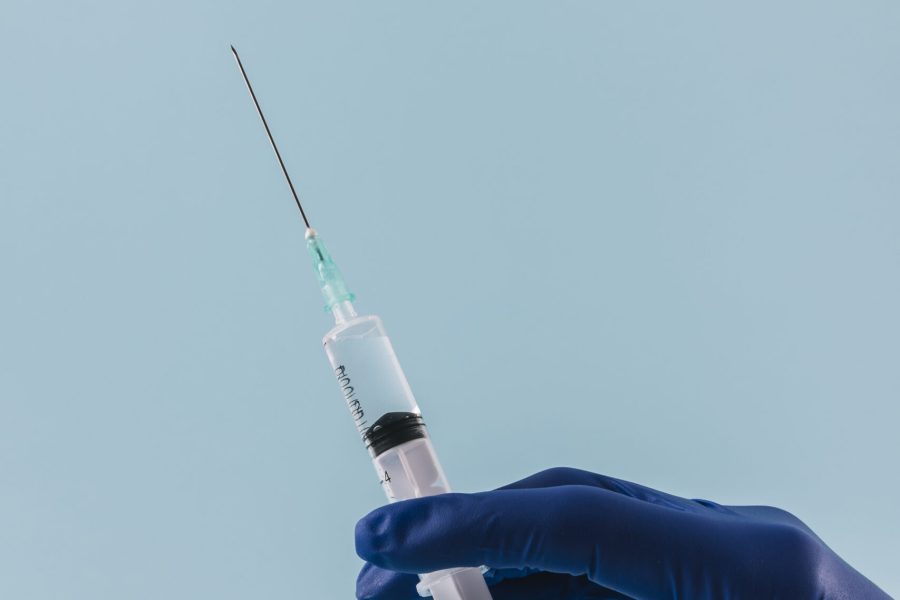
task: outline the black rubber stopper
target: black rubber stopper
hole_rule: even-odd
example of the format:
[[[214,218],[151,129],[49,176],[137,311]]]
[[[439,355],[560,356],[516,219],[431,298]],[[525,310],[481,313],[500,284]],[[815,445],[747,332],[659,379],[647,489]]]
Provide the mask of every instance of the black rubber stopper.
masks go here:
[[[384,414],[370,427],[366,431],[363,436],[363,440],[373,458],[392,448],[405,442],[426,437],[426,428],[422,417],[414,413],[404,412],[390,412]]]

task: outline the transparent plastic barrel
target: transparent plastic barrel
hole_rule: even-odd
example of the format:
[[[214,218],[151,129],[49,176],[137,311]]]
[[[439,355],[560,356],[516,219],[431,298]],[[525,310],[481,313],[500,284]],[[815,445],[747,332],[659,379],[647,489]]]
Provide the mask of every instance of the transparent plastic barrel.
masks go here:
[[[390,502],[450,492],[450,487],[422,423],[420,411],[381,321],[377,316],[361,316],[352,318],[339,324],[325,335],[323,344],[345,402],[359,434],[367,444],[377,474],[387,497]],[[438,600],[490,600],[491,596],[479,569],[459,568],[420,575],[419,593],[424,596],[431,595]],[[379,447],[372,432],[391,420],[405,419],[410,422],[411,439]]]
[[[409,413],[420,415],[420,411],[381,321],[377,316],[359,316],[339,324],[326,334],[323,340],[325,350],[358,432],[362,435],[382,416],[389,413]]]

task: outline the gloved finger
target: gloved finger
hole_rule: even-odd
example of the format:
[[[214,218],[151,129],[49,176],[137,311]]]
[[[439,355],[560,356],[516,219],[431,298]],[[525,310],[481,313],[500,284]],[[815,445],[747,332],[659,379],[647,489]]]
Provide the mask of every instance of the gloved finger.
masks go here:
[[[365,563],[357,578],[356,589],[356,596],[358,600],[416,600],[420,598],[415,588],[420,579],[414,574],[400,573],[380,568],[370,563]]]
[[[693,501],[653,489],[642,485],[587,471],[568,467],[556,467],[541,471],[516,482],[504,486],[498,489],[531,489],[562,486],[567,485],[580,485],[596,487],[655,504],[686,510],[698,510]]]
[[[395,503],[373,511],[356,525],[357,554],[381,567],[396,571],[419,573],[459,566],[489,565],[498,568],[535,568],[556,573],[587,576],[596,583],[627,593],[634,587],[655,592],[666,589],[670,557],[697,558],[696,535],[705,523],[698,514],[644,501],[596,487],[567,485],[547,488],[502,490],[472,494],[445,494]]]

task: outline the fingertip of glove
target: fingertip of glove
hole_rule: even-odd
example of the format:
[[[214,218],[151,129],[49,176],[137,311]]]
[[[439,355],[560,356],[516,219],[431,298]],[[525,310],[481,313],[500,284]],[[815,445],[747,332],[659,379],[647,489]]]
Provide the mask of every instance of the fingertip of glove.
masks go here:
[[[404,598],[414,599],[418,597],[415,586],[419,578],[415,575],[397,573],[380,568],[368,562],[360,571],[356,584],[356,596],[358,600],[382,600]]]
[[[386,509],[390,507],[385,507],[373,511],[358,521],[355,528],[355,545],[358,556],[364,560],[371,561],[378,558],[385,550],[391,546],[390,515]]]
[[[448,529],[459,524],[458,516],[466,513],[466,495],[448,493],[429,497],[401,501],[376,509],[358,521],[355,531],[356,552],[360,557],[380,567],[401,571],[414,572],[410,562],[418,564],[419,551],[430,546],[439,537],[444,537]]]
[[[374,600],[377,596],[378,591],[381,588],[380,575],[386,572],[373,567],[370,563],[366,563],[361,570],[357,578],[356,585],[356,596],[357,600]]]

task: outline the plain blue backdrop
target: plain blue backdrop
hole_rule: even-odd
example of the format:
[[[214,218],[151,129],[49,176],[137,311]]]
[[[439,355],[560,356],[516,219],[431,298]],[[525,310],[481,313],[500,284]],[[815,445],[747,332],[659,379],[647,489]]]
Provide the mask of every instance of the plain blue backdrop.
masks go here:
[[[302,226],[227,47],[237,45],[312,218],[359,297],[358,308],[383,315],[453,484],[462,491],[492,488],[554,464],[583,467],[695,498],[779,505],[800,515],[839,553],[891,593],[900,594],[898,438],[900,383],[900,4],[886,0],[714,2],[508,1],[169,2],[4,0],[0,12],[0,286],[0,598],[18,600],[351,598],[358,567],[351,534],[356,520],[384,499],[323,356],[320,338],[329,327],[304,248]]]

